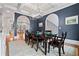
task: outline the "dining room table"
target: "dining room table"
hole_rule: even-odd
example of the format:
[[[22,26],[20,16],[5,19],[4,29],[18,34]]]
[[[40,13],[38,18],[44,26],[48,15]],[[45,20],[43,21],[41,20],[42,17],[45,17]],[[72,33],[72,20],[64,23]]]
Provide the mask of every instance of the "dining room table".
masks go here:
[[[53,40],[54,37],[58,35],[57,34],[47,33],[49,34],[45,34],[45,55],[47,55],[47,54],[48,42],[52,40]]]
[[[44,44],[44,54],[47,55],[47,51],[48,43],[51,39],[52,40],[53,37],[57,36],[57,34],[52,33],[49,31],[45,32],[44,33],[45,37],[44,38],[44,42],[43,40]],[[42,33],[38,32],[36,35],[37,39],[38,37],[37,41],[39,41],[39,38]]]

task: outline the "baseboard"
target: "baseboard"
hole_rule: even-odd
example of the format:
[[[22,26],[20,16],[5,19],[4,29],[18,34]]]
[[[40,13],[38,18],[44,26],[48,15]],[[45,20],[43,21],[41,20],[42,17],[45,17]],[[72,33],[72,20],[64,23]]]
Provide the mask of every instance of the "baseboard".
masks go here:
[[[79,41],[68,39],[66,39],[65,41],[65,45],[66,44],[76,47],[79,47]]]

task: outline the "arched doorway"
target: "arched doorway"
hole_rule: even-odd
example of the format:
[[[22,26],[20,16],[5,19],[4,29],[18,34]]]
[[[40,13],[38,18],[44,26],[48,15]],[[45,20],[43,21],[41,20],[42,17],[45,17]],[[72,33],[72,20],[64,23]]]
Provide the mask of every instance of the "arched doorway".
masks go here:
[[[30,30],[30,22],[28,18],[29,17],[23,16],[19,16],[17,19],[17,33],[18,33],[20,38],[23,39],[25,39],[24,33],[25,35],[25,30]]]
[[[57,15],[55,14],[51,14],[46,18],[45,25],[45,30],[51,30],[53,32],[51,33],[58,34],[58,30],[59,20]]]

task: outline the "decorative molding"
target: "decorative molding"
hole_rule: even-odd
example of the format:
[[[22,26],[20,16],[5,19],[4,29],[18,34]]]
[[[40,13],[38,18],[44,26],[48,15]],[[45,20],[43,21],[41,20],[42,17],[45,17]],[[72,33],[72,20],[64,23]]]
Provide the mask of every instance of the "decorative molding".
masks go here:
[[[53,8],[48,10],[49,11],[44,11],[46,12],[42,15],[44,15],[57,11],[63,9],[72,5],[77,4],[75,3],[71,3],[66,5],[65,5],[61,7],[61,6],[57,8]]]

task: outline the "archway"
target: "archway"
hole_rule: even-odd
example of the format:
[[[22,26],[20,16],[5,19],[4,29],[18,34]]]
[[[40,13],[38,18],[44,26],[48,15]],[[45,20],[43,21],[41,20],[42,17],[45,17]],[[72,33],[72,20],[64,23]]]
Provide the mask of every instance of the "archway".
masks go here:
[[[17,34],[18,38],[23,39],[25,39],[25,30],[30,30],[30,23],[29,19],[25,16],[19,16],[17,19]]]
[[[25,16],[19,16],[17,20],[17,31],[23,31],[31,29],[30,28],[30,23],[29,19]]]
[[[51,14],[46,18],[45,25],[45,30],[51,30],[53,32],[51,33],[58,34],[58,30],[59,22],[58,16],[55,14]]]

